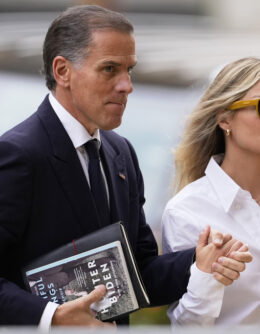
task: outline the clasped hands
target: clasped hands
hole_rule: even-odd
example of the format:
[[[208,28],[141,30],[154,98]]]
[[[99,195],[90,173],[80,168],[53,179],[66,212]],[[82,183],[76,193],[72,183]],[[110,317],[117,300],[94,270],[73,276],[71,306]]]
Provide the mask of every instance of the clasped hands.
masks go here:
[[[248,246],[237,240],[232,238],[230,234],[223,234],[217,231],[211,230],[208,225],[200,235],[196,249],[196,265],[202,272],[212,273],[216,280],[225,285],[229,285],[233,283],[233,281],[239,278],[241,272],[245,270],[245,263],[251,262],[253,257],[248,250]],[[106,288],[102,285],[98,287],[88,295],[73,301],[67,302],[59,306],[54,314],[52,321],[52,325],[71,326],[82,325],[80,326],[101,327],[115,327],[115,323],[105,323],[96,319],[94,313],[91,309],[91,304],[101,299],[106,293]]]
[[[232,238],[230,234],[223,234],[215,230],[211,230],[208,225],[200,234],[196,250],[196,264],[199,270],[212,274],[217,281],[227,286],[233,283],[233,281],[239,278],[241,272],[245,270],[245,263],[251,262],[253,258],[248,249],[248,246],[237,240]]]

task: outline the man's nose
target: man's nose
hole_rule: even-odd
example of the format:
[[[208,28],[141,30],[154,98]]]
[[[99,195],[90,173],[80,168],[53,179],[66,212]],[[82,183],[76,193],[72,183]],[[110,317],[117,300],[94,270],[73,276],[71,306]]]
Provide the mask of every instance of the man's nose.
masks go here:
[[[116,85],[116,90],[121,93],[123,93],[130,94],[133,90],[133,86],[130,75],[128,73],[126,74],[121,76],[118,81]]]

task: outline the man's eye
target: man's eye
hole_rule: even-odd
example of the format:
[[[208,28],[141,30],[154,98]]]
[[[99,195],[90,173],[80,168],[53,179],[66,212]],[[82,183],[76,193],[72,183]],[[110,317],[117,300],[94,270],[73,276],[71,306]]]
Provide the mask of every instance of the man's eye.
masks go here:
[[[133,71],[133,67],[129,67],[131,68],[128,68],[128,73],[131,75]]]
[[[104,68],[107,73],[112,73],[114,69],[113,66],[107,66]]]

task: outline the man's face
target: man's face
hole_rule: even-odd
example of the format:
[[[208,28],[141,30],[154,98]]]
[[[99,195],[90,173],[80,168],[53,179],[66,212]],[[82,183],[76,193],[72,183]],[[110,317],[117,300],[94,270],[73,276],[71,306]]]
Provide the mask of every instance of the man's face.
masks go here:
[[[68,105],[65,106],[70,113],[83,124],[90,134],[93,134],[96,129],[110,130],[118,127],[121,123],[124,110],[126,106],[128,96],[133,90],[130,75],[132,68],[136,65],[135,47],[135,43],[133,35],[112,30],[94,32],[92,36],[93,41],[89,49],[89,54],[83,65],[79,67],[71,65],[71,72],[69,86],[69,94]]]

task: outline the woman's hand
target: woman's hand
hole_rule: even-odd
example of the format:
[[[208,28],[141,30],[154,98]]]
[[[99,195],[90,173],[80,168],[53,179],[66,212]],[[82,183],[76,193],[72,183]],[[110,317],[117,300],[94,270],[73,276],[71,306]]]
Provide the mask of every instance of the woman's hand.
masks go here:
[[[245,263],[251,262],[253,258],[251,254],[248,250],[248,246],[237,240],[232,238],[230,234],[223,235],[221,232],[214,230],[211,234],[211,230],[208,225],[200,234],[196,250],[196,265],[202,272],[212,273],[215,279],[224,285],[228,285],[232,284],[234,280],[239,278],[241,272],[245,270]]]

